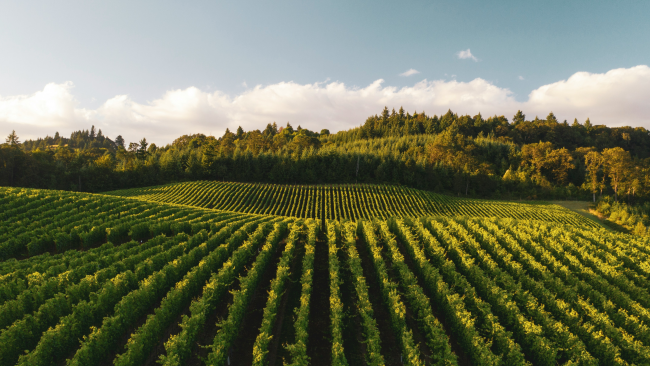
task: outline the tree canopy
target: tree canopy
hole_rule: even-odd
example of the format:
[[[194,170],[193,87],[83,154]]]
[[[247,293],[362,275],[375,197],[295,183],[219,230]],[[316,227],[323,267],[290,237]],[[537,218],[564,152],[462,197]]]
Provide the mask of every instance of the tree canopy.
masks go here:
[[[14,130],[0,148],[0,184],[30,187],[72,190],[99,191],[200,179],[312,184],[363,182],[400,184],[454,194],[496,198],[576,198],[595,199],[596,195],[610,194],[628,201],[645,200],[650,197],[650,135],[645,128],[620,127],[614,128],[592,124],[588,118],[584,123],[559,121],[552,111],[543,119],[536,117],[531,120],[520,110],[514,115],[511,123],[505,116],[459,115],[450,110],[441,116],[384,108],[380,114],[368,117],[360,127],[334,133],[325,128],[317,132],[298,126],[269,123],[263,130],[246,131],[239,126],[234,133],[227,129],[222,136],[207,136],[201,133],[183,135],[166,146],[151,145],[145,137],[136,142],[126,142],[120,134],[111,140],[93,126],[88,130],[75,131],[67,138],[58,134],[21,143]]]

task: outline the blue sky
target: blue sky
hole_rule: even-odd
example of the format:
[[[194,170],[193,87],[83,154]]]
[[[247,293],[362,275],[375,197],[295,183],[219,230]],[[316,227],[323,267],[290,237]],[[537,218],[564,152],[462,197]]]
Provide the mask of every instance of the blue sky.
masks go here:
[[[316,128],[324,125],[335,130],[360,124],[369,113],[378,113],[383,105],[440,113],[450,108],[461,113],[503,114],[510,119],[519,107],[530,117],[553,110],[561,119],[586,118],[608,125],[624,124],[650,127],[643,100],[650,100],[648,69],[650,54],[650,2],[560,1],[452,1],[349,2],[282,1],[195,2],[147,1],[67,1],[15,2],[0,4],[0,128],[31,137],[99,125],[110,136],[120,133],[136,139],[140,134],[164,144],[182,133],[222,134],[226,127],[262,128],[274,120]],[[603,110],[602,102],[622,93],[626,108],[641,108],[621,117],[621,109]],[[596,89],[601,91],[588,100],[571,99]],[[417,74],[399,76],[412,68]],[[460,58],[461,52],[472,57]]]

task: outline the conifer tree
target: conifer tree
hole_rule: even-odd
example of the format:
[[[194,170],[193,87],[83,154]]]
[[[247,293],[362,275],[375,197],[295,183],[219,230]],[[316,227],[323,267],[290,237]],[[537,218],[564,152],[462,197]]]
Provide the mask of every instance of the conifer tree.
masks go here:
[[[19,138],[16,133],[15,130],[12,130],[12,134],[11,132],[7,137],[5,142],[10,145],[12,146],[19,145],[20,143]]]
[[[520,110],[519,109],[515,115],[514,114],[513,120],[513,124],[516,125],[525,122],[525,114]]]

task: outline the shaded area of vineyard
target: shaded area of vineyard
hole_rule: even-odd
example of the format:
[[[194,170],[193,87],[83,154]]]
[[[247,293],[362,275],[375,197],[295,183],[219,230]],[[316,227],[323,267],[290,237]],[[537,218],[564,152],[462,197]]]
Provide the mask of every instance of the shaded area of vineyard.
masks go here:
[[[316,290],[312,295],[312,305],[310,313],[309,328],[309,340],[307,352],[313,365],[331,365],[331,338],[329,330],[329,301],[330,295],[328,283],[328,262],[327,245],[322,234],[316,244],[313,285]]]
[[[368,282],[369,288],[369,294],[376,319],[381,339],[382,351],[385,361],[387,365],[401,365],[398,335],[392,331],[390,321],[390,309],[386,307],[379,289],[379,278],[375,273],[370,262],[368,251],[361,241],[357,241],[357,246],[363,268],[363,273]]]
[[[457,357],[459,365],[470,365],[472,364],[466,352],[461,345],[461,341],[458,336],[454,331],[453,326],[445,316],[443,312],[437,307],[433,301],[429,300],[429,304],[431,305],[433,314],[442,324],[444,328],[445,334],[449,337],[452,350]],[[405,262],[409,269],[415,273],[415,265],[412,258],[408,254],[407,250],[401,240],[397,240],[396,243],[400,252],[404,257]],[[424,293],[430,300],[434,297],[431,292],[427,287],[421,276],[416,276],[417,284],[422,288]]]
[[[422,359],[429,365],[432,353],[432,352],[426,342],[426,339],[419,326],[416,320],[418,316],[407,302],[405,305],[405,316],[406,324],[413,334],[413,338],[421,353]],[[400,283],[399,277],[395,272],[391,265],[390,260],[386,260],[388,276],[387,280],[392,281],[395,283]],[[386,253],[386,249],[384,246],[383,254],[386,259],[390,256]]]
[[[198,334],[196,343],[192,348],[191,352],[192,356],[187,361],[186,365],[203,365],[201,358],[207,357],[209,350],[208,348],[212,341],[218,331],[216,324],[226,318],[229,306],[232,304],[232,292],[239,290],[239,284],[237,280],[228,291],[228,293],[222,301],[209,316],[206,321],[207,326],[202,329]]]
[[[241,325],[241,330],[233,343],[232,350],[230,354],[230,364],[234,366],[241,365],[251,365],[253,362],[253,355],[252,351],[262,320],[264,307],[266,303],[269,288],[272,280],[275,274],[276,268],[282,253],[282,247],[278,247],[270,264],[262,276],[260,284],[253,293],[251,302],[245,312],[244,320]]]
[[[283,294],[277,316],[274,323],[271,343],[269,351],[268,365],[282,365],[282,360],[287,359],[288,355],[282,345],[290,342],[294,337],[294,333],[291,320],[293,317],[293,310],[299,306],[300,300],[300,289],[299,285],[300,275],[302,271],[302,261],[304,254],[304,245],[299,245],[296,249],[296,251],[290,267],[291,273],[288,279],[288,283]]]
[[[340,251],[342,284],[341,285],[342,301],[344,308],[345,320],[343,324],[343,344],[345,357],[350,364],[355,365],[360,365],[365,364],[365,360],[367,351],[363,339],[361,320],[355,306],[356,302],[354,288],[352,284],[353,280],[348,261],[349,259],[344,250]]]

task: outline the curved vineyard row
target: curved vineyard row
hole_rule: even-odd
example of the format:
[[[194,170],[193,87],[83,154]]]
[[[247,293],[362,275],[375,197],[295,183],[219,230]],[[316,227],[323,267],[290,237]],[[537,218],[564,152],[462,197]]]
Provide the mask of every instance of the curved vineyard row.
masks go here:
[[[110,195],[136,198],[147,201],[171,203],[236,212],[309,218],[340,220],[348,219],[354,221],[374,218],[436,216],[498,217],[502,218],[529,219],[582,226],[598,226],[592,221],[557,205],[523,204],[519,203],[456,198],[399,186],[362,184],[354,185],[295,186],[251,183],[226,183],[210,181],[199,181],[152,187],[131,189],[104,193]]]
[[[159,234],[196,233],[203,229],[209,229],[212,222],[221,220],[226,217],[236,217],[236,214],[140,201],[126,200],[116,197],[69,192],[14,188],[0,188],[0,196],[17,198],[0,204],[0,260],[38,255],[46,252],[55,254],[49,257],[55,261],[65,257],[63,253],[70,249],[87,249],[96,247],[104,243],[121,244],[130,240],[140,241]],[[8,261],[0,263],[0,275],[4,274],[8,266],[29,266],[30,260],[18,264]],[[45,264],[42,268],[48,268]]]
[[[24,235],[45,226],[59,235],[78,233],[82,241],[69,247],[51,247],[48,252],[31,255],[27,247],[14,258],[0,262],[0,365],[245,365],[396,364],[423,365],[631,365],[650,364],[650,241],[646,238],[542,221],[490,218],[400,217],[344,220],[320,220],[216,211],[103,196],[30,190],[11,190],[16,195],[0,197],[3,209],[2,246],[15,235]],[[353,194],[336,192],[343,202]],[[291,201],[298,206],[311,197]]]

